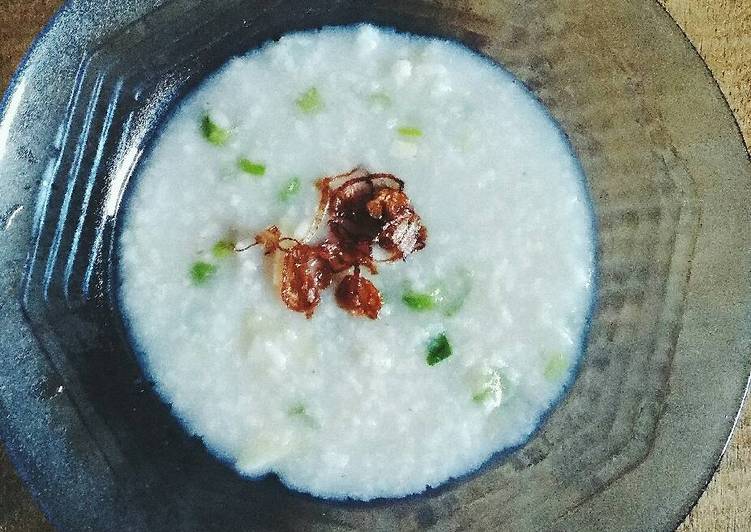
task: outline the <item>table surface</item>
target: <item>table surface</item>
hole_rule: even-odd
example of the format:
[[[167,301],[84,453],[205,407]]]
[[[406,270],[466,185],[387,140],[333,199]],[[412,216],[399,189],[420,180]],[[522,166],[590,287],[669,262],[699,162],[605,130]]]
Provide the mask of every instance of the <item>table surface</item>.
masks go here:
[[[751,144],[751,35],[751,0],[659,0],[686,33],[717,79],[741,126],[747,145]],[[699,502],[680,528],[679,532],[751,531],[751,442],[751,408],[746,408],[720,468]],[[61,0],[0,0],[0,90],[4,90],[13,71],[34,36],[60,4]],[[47,531],[51,529],[17,477],[0,443],[0,532],[22,532]]]

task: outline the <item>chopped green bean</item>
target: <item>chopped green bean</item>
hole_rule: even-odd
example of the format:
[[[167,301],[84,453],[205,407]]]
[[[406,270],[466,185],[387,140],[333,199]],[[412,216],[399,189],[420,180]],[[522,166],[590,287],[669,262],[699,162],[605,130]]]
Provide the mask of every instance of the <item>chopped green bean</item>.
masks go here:
[[[303,113],[310,114],[314,114],[320,112],[324,106],[323,100],[317,88],[315,87],[311,87],[299,96],[295,102],[297,106]]]
[[[427,346],[427,355],[426,360],[429,366],[434,366],[452,355],[452,348],[445,333],[441,333],[430,340]]]
[[[220,146],[226,143],[230,136],[230,134],[228,130],[221,127],[212,120],[208,114],[203,116],[201,123],[201,131],[205,139],[212,144]]]
[[[235,242],[228,240],[224,239],[216,242],[212,248],[212,255],[218,259],[222,259],[231,256],[235,251]]]
[[[293,406],[289,409],[288,413],[293,416],[299,416],[304,415],[306,414],[306,410],[304,405],[300,403]]]
[[[409,138],[418,138],[423,136],[423,131],[417,127],[411,126],[402,126],[397,129],[397,131],[401,136]]]
[[[443,296],[442,305],[443,314],[448,317],[456,315],[463,307],[472,289],[472,281],[468,272],[463,270],[457,274],[452,286],[444,288],[442,291]]]
[[[289,415],[298,419],[311,428],[320,428],[319,422],[312,415],[308,413],[305,407],[301,402],[292,406],[288,411],[288,415]]]
[[[543,372],[545,379],[552,381],[558,380],[563,377],[569,367],[569,362],[563,353],[556,353],[549,357],[545,365]]]
[[[423,291],[408,289],[402,294],[402,302],[411,309],[420,312],[438,310],[448,317],[454,316],[463,306],[471,290],[472,284],[468,271],[462,270],[453,275],[450,279],[438,283],[431,289]]]
[[[217,265],[202,261],[197,261],[191,266],[190,273],[190,278],[195,285],[201,285],[207,281],[217,273]]]
[[[436,306],[436,300],[434,294],[430,293],[420,292],[409,290],[402,294],[402,300],[405,305],[411,309],[419,312],[431,310]]]
[[[476,393],[472,396],[472,401],[476,403],[481,404],[490,398],[492,394],[492,390],[489,388],[484,388],[483,390]]]
[[[283,202],[287,202],[299,192],[301,187],[301,183],[299,177],[294,177],[289,180],[279,192],[279,199]]]
[[[266,166],[262,163],[253,161],[246,158],[240,158],[238,161],[238,167],[244,172],[251,175],[258,176],[263,176],[266,171]]]
[[[369,101],[375,106],[383,107],[387,107],[392,104],[392,100],[390,96],[384,92],[374,92],[369,95]]]
[[[510,383],[505,375],[498,369],[491,369],[485,373],[483,380],[472,396],[472,401],[478,404],[484,404],[488,407],[494,408],[500,405],[502,400],[507,394],[510,387]]]

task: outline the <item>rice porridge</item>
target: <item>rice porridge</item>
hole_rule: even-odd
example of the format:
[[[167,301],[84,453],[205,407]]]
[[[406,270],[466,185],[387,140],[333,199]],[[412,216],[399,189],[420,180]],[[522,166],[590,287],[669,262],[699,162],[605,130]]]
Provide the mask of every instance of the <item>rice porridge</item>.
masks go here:
[[[561,132],[538,101],[506,71],[459,45],[361,25],[288,35],[245,56],[234,59],[184,100],[161,132],[129,195],[120,241],[121,303],[146,372],[189,432],[200,436],[208,448],[250,478],[274,472],[289,487],[323,497],[365,500],[418,493],[476,469],[497,452],[524,443],[563,392],[578,362],[592,298],[594,261],[592,217],[581,170]],[[330,267],[305,289],[300,308],[293,308],[278,269],[293,247],[309,242],[311,223],[320,213],[323,191],[321,177],[358,174],[360,183],[401,196],[400,214],[414,229],[409,250],[385,260],[383,234],[365,246],[374,254],[341,272]],[[275,235],[272,245],[261,245],[262,235]],[[353,285],[350,307],[343,302]]]

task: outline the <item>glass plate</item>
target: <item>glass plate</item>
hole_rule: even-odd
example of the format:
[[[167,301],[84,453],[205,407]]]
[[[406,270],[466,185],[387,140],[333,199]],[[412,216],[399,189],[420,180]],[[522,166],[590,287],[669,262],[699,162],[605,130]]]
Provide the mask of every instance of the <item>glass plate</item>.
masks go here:
[[[588,0],[494,1],[351,0],[79,1],[66,5],[37,40],[5,96],[0,131],[0,433],[18,469],[51,521],[62,529],[157,530],[344,529],[665,530],[676,526],[694,503],[716,467],[744,397],[750,369],[751,325],[751,166],[736,124],[708,70],[665,12],[653,0],[601,0],[595,10]],[[569,393],[527,445],[486,465],[479,473],[418,496],[370,503],[336,503],[289,491],[272,476],[256,482],[239,477],[181,428],[144,378],[125,337],[113,295],[113,238],[123,194],[156,128],[168,116],[174,102],[230,57],[290,31],[363,21],[458,40],[504,64],[546,104],[569,137],[584,167],[597,216],[599,293],[582,369]]]

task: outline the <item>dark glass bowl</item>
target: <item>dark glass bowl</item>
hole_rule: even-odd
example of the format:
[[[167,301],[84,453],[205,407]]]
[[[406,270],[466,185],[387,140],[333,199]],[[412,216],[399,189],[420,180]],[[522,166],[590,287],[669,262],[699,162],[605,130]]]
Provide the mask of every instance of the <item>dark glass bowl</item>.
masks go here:
[[[652,0],[602,0],[595,11],[587,0],[495,1],[357,0],[195,0],[102,2],[83,0],[66,5],[36,42],[5,96],[0,124],[0,415],[0,433],[19,471],[54,525],[71,530],[405,529],[610,530],[670,529],[681,521],[712,474],[734,424],[749,379],[751,335],[751,165],[732,115],[707,70],[670,18]],[[200,440],[187,435],[143,375],[125,335],[114,297],[114,240],[122,198],[148,144],[175,102],[227,59],[291,31],[362,21],[460,41],[505,65],[545,103],[570,139],[584,167],[597,218],[599,294],[581,371],[567,396],[527,444],[491,463],[479,473],[418,496],[370,503],[332,502],[292,492],[274,478],[246,480],[208,453]]]

